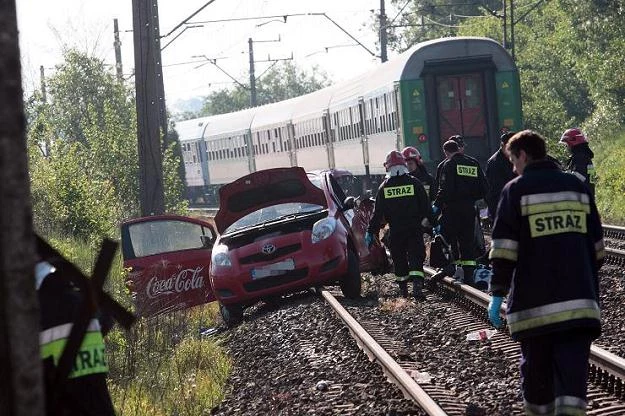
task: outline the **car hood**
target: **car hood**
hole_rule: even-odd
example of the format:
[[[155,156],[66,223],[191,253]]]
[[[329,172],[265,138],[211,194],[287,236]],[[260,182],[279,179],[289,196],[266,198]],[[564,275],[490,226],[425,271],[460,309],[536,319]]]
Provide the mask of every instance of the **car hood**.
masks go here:
[[[222,233],[232,224],[243,217],[259,209],[283,203],[296,202],[315,204],[327,208],[327,203],[324,192],[311,183],[304,169],[300,167],[290,167],[288,168],[276,168],[259,171],[240,178],[220,188],[219,192],[220,200],[220,207],[214,219],[218,232]]]

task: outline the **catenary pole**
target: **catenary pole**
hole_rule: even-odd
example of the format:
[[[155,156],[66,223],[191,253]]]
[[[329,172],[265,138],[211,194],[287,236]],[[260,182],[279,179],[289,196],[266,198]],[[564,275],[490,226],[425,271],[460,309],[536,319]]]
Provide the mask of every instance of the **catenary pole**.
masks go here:
[[[387,45],[388,41],[387,22],[387,17],[385,13],[385,0],[380,0],[379,30],[380,42],[381,53],[380,54],[381,62],[383,63],[387,61]]]
[[[250,90],[250,103],[251,107],[256,107],[257,105],[256,79],[255,76],[254,55],[253,48],[253,39],[249,37],[248,41],[249,49],[249,68]]]
[[[142,216],[164,214],[164,196],[161,145],[161,131],[163,122],[162,109],[164,105],[164,97],[160,96],[163,89],[160,56],[160,45],[158,29],[158,15],[157,0],[132,0],[135,61],[135,76],[138,142],[139,172],[140,208]]]
[[[118,81],[121,82],[123,81],[123,69],[122,64],[121,45],[119,33],[118,19],[116,17],[114,20],[114,44],[116,67],[116,73]]]
[[[27,151],[25,135],[25,121],[15,0],[1,0],[0,5],[0,101],[0,207],[0,225],[2,232],[0,243],[0,413],[15,416],[44,416],[44,399],[38,334],[39,322],[39,313],[34,281],[35,246],[32,225],[32,212],[27,162]]]

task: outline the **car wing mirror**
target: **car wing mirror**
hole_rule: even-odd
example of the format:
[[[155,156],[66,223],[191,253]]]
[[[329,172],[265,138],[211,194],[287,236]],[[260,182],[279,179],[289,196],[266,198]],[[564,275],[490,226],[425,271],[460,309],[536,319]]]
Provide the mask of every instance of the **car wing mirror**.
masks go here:
[[[209,235],[201,235],[200,237],[203,248],[212,248],[214,244],[214,239]]]
[[[353,196],[350,196],[346,197],[343,203],[343,211],[346,211],[354,208],[356,204],[355,202],[355,198]]]

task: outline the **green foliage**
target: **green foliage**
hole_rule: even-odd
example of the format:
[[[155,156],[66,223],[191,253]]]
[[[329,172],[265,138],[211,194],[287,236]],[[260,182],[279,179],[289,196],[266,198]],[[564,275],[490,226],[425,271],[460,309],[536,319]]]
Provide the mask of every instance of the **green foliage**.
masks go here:
[[[115,237],[118,232],[118,224],[122,219],[138,215],[139,174],[137,140],[137,124],[134,94],[114,77],[100,60],[74,50],[66,52],[64,63],[58,66],[49,81],[49,103],[44,102],[37,93],[26,104],[28,124],[27,136],[28,142],[35,227],[44,234],[56,233],[72,235],[95,244],[104,236]],[[163,162],[166,210],[183,213],[187,204],[183,201],[184,189],[184,167],[176,135],[163,140]]]
[[[605,223],[614,224],[625,224],[625,175],[623,175],[623,167],[625,159],[625,133],[622,129],[619,135],[599,142],[592,142],[591,144],[595,153],[594,163],[596,168],[598,179],[596,189],[596,200],[599,211],[602,215],[602,219]]]
[[[330,84],[326,74],[313,67],[311,73],[302,70],[290,61],[285,61],[272,67],[257,82],[257,104],[261,105],[283,100],[312,92]],[[227,113],[250,107],[250,92],[248,87],[238,85],[232,89],[224,89],[212,93],[208,95],[200,115],[211,115]]]

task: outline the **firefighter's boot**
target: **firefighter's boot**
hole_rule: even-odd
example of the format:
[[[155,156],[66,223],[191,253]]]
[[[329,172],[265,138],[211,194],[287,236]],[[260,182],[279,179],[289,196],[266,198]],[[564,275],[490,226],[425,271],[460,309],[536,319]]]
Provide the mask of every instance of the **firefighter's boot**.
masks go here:
[[[406,298],[408,297],[408,284],[406,281],[405,281],[398,282],[398,283],[400,291],[400,296]]]
[[[417,277],[413,279],[413,296],[416,300],[421,301],[426,299],[426,297],[424,293],[423,292],[424,282],[424,278],[421,277]]]

